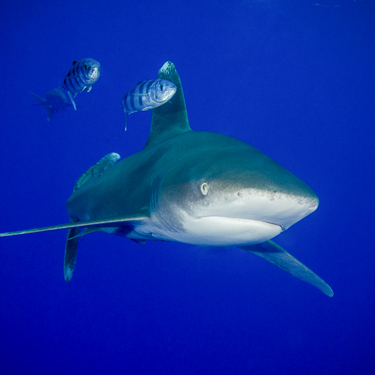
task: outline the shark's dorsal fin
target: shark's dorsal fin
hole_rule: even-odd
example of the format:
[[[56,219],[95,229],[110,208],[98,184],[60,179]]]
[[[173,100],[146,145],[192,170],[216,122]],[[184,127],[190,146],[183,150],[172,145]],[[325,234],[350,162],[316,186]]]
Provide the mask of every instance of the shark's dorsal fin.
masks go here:
[[[152,146],[174,136],[191,130],[188,119],[181,82],[178,74],[173,63],[169,61],[163,65],[158,74],[158,79],[165,79],[175,84],[177,88],[176,94],[173,97],[173,102],[168,102],[152,110],[152,120],[150,132],[145,148]]]

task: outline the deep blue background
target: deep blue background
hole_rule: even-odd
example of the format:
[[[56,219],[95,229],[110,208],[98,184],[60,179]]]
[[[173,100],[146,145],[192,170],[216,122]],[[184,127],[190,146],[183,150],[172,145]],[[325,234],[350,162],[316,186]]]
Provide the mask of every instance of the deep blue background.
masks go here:
[[[167,59],[174,62],[182,80],[191,128],[224,133],[250,143],[296,174],[316,191],[322,203],[317,211],[278,237],[276,241],[328,282],[336,293],[333,299],[262,260],[238,249],[204,249],[176,243],[149,243],[144,247],[124,239],[99,233],[86,236],[80,245],[76,269],[72,282],[66,285],[63,276],[64,231],[0,239],[0,361],[2,374],[82,374],[87,373],[176,374],[375,374],[374,231],[375,7],[373,1],[330,0],[312,1],[291,0],[131,1],[12,1],[1,4],[0,20],[1,50],[1,98],[0,109],[1,211],[0,232],[68,222],[65,205],[77,178],[104,155],[113,151],[125,157],[143,148],[148,136],[151,111],[130,115],[126,134],[124,130],[124,116],[119,104],[126,92],[139,80],[155,78],[159,69]],[[85,108],[57,113],[48,124],[44,108],[27,106],[36,102],[29,93],[43,94],[60,85],[73,60],[88,57],[96,58],[102,64],[102,75],[90,93],[79,94],[75,102]]]

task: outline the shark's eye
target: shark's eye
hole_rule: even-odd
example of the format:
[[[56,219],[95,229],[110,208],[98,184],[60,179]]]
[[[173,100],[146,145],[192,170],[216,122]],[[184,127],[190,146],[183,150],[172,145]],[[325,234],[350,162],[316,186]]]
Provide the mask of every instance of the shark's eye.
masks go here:
[[[200,187],[201,192],[203,195],[207,195],[208,193],[208,184],[205,182],[203,182]]]

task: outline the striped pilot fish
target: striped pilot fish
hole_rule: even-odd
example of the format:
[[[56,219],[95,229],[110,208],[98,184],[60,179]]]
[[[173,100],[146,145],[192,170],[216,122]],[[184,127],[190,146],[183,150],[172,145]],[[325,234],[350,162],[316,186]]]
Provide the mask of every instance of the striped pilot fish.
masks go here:
[[[90,93],[93,84],[99,79],[100,75],[100,63],[92,58],[85,58],[78,61],[73,61],[72,66],[65,77],[63,83],[62,87],[66,90],[75,110],[76,110],[76,105],[74,99],[78,93],[80,93],[85,90]]]
[[[174,95],[177,89],[176,85],[169,81],[161,79],[154,79],[156,80],[141,81],[126,94],[120,105],[124,109],[125,117],[125,132],[127,129],[127,115],[139,111],[144,111],[158,107],[169,101]]]

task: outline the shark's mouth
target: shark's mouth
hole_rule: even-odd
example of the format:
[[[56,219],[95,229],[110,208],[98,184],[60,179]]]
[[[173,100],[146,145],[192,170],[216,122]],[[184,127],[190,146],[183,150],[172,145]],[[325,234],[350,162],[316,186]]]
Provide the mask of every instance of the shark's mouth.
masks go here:
[[[283,229],[280,225],[257,220],[217,216],[206,216],[208,217],[188,218],[183,222],[184,231],[174,235],[174,240],[189,243],[200,246],[216,246],[221,247],[238,246],[242,246],[260,243],[267,241],[281,233]]]

